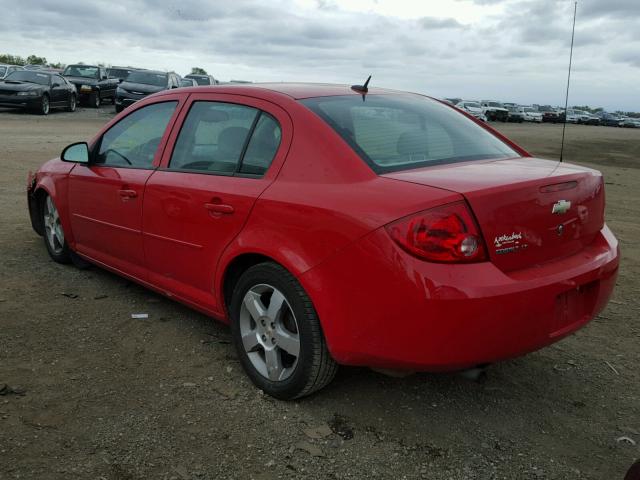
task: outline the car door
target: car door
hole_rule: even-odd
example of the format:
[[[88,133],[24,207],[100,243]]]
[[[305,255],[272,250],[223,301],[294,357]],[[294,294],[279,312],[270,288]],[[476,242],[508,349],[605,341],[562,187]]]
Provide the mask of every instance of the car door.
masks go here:
[[[69,175],[69,206],[72,229],[78,252],[110,267],[139,279],[146,279],[142,233],[142,213],[145,183],[159,163],[162,148],[178,111],[179,95],[163,97],[160,101],[133,109],[128,115],[109,127],[92,147],[90,164],[76,165]]]
[[[182,299],[213,313],[221,311],[219,299],[215,298],[214,276],[218,260],[225,248],[241,230],[256,200],[273,180],[285,158],[292,132],[290,119],[282,109],[266,101],[233,95],[199,93],[192,94],[174,128],[165,151],[161,166],[148,181],[146,189],[143,216],[144,248],[151,282]]]
[[[51,75],[51,102],[52,106],[59,106],[66,105],[68,100],[68,90],[66,82],[58,75]]]

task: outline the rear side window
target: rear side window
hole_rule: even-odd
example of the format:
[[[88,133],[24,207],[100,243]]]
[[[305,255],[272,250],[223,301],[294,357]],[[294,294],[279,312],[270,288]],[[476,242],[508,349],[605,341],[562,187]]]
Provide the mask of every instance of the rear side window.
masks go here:
[[[281,136],[281,130],[276,120],[269,114],[262,112],[257,122],[240,167],[240,172],[249,174],[262,175],[266,172],[272,161],[280,144]]]
[[[185,120],[175,145],[168,169],[230,175],[240,173],[262,175],[266,172],[280,143],[280,127],[273,117],[257,109],[242,105],[220,102],[198,101],[193,104]]]
[[[378,173],[382,173],[439,164],[473,160],[505,158],[519,156],[512,148],[454,109],[423,97],[411,95],[367,95],[364,101],[358,95],[307,98],[301,102],[322,118]]]

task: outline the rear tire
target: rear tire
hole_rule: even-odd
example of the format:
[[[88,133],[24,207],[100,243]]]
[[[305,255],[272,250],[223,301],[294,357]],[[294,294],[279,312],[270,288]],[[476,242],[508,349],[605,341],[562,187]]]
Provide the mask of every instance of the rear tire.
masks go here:
[[[51,258],[58,263],[67,264],[71,262],[70,252],[68,248],[63,229],[60,220],[59,213],[55,204],[50,196],[47,195],[42,198],[41,211],[44,230],[44,241],[48,252]]]
[[[306,396],[326,386],[334,377],[338,366],[329,353],[317,314],[309,297],[294,276],[280,265],[272,262],[265,262],[249,268],[240,278],[235,286],[230,306],[231,328],[233,340],[241,363],[246,373],[255,385],[266,393],[276,398],[288,400]]]

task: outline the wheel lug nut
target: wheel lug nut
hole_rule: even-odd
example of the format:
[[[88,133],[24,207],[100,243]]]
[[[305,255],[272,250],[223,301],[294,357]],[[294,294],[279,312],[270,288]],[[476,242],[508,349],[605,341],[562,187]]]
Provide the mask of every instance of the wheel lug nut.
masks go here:
[[[262,326],[265,326],[265,322],[263,318],[261,321]]]
[[[270,325],[272,329],[275,329],[275,324],[273,321]]]
[[[267,337],[266,339],[266,335],[262,335],[262,337],[261,337],[263,341],[266,341]]]
[[[275,338],[271,338],[271,342],[275,344],[276,342]]]

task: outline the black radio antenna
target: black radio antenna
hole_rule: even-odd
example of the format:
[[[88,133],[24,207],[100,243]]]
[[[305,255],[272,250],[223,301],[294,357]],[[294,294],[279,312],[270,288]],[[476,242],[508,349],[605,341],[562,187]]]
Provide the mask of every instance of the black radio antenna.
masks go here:
[[[566,92],[565,101],[564,119],[562,133],[561,148],[560,153],[560,157],[559,161],[562,162],[563,160],[563,154],[565,134],[567,119],[568,98],[569,92],[570,80],[572,61],[572,56],[574,41],[575,26],[577,9],[577,0],[574,3],[574,11],[572,32],[569,63]]]
[[[367,79],[364,84],[365,85],[353,85],[352,84],[351,89],[358,92],[362,94],[362,98],[364,102],[365,96],[368,91],[368,85],[371,79],[371,75],[369,75]]]

